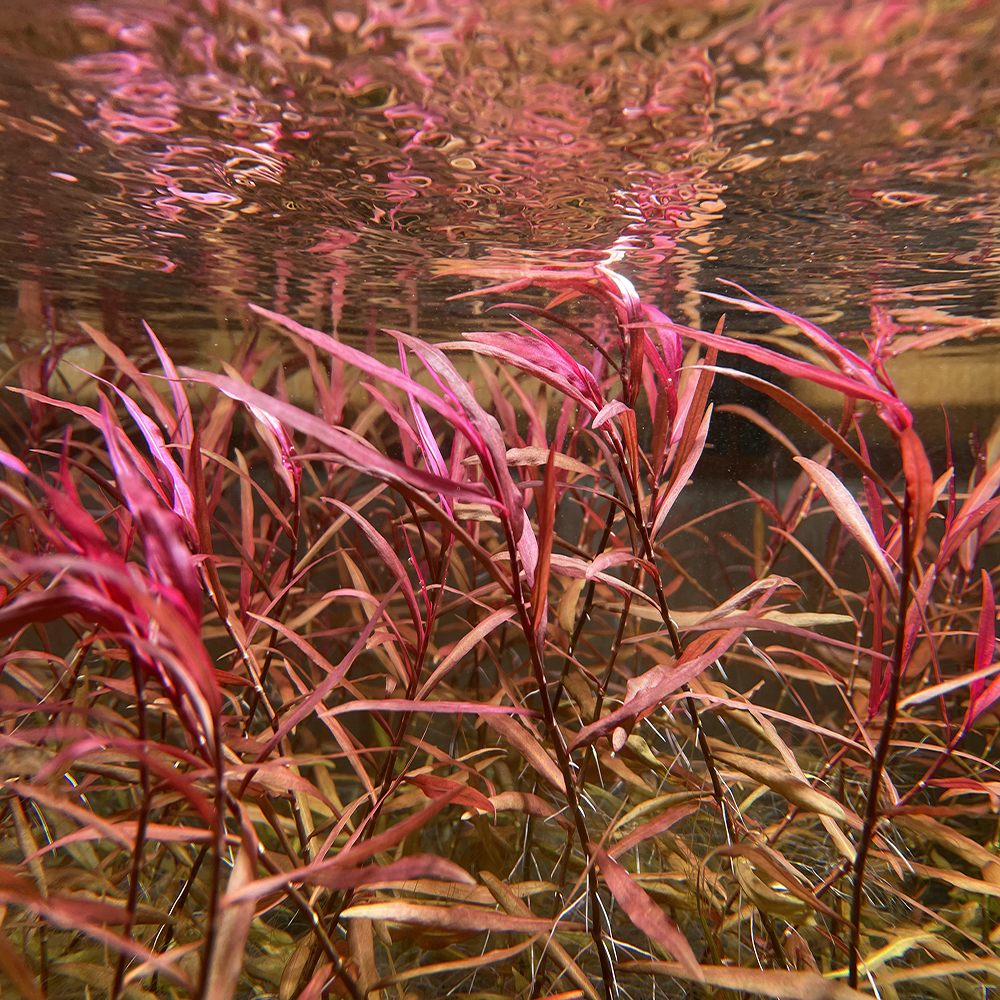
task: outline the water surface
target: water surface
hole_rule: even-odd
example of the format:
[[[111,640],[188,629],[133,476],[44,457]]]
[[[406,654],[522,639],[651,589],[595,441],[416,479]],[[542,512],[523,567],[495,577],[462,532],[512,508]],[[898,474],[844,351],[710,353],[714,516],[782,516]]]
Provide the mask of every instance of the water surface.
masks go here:
[[[428,0],[104,0],[76,4],[52,0],[6,0],[0,13],[0,166],[5,200],[0,222],[0,301],[8,338],[30,338],[55,312],[97,316],[122,343],[138,339],[140,316],[150,320],[181,361],[224,352],[248,299],[355,338],[388,324],[433,337],[470,327],[475,303],[446,303],[447,296],[476,286],[483,269],[587,259],[612,261],[649,298],[687,322],[713,321],[719,310],[696,295],[728,277],[843,334],[865,329],[873,303],[905,326],[999,314],[997,120],[1000,115],[1000,8],[995,2],[851,2],[546,3],[521,0],[445,3]],[[995,408],[999,391],[990,376],[951,393]],[[934,384],[914,388],[925,406],[938,401]]]

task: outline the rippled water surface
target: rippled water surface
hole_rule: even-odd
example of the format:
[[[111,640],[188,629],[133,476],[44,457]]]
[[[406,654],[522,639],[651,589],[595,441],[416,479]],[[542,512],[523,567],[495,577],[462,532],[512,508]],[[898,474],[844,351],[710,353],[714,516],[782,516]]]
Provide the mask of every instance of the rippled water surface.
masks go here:
[[[214,349],[212,333],[238,321],[242,302],[252,300],[351,335],[386,324],[432,334],[460,328],[475,308],[468,300],[446,305],[446,296],[475,286],[479,275],[544,261],[609,259],[649,297],[687,322],[700,319],[697,292],[725,276],[841,332],[864,328],[873,301],[907,324],[953,316],[991,319],[999,314],[997,121],[1000,116],[1000,6],[994,2],[781,2],[575,3],[489,0],[451,4],[413,0],[104,0],[93,3],[5,0],[0,11],[0,155],[4,200],[0,223],[0,292],[10,334],[26,336],[50,308],[103,315],[126,340],[147,317],[182,356]]]

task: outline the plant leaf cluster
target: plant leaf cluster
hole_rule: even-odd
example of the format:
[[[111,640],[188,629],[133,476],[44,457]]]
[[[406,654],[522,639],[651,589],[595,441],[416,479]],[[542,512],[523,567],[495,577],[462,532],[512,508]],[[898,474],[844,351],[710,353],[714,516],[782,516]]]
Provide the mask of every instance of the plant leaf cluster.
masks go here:
[[[175,366],[151,329],[149,365],[129,358],[96,328],[79,324],[108,362],[72,399],[47,393],[65,343],[50,344],[6,404],[10,433],[0,454],[3,548],[0,557],[0,983],[23,996],[195,997],[674,996],[858,997],[979,996],[998,980],[998,777],[992,760],[1000,686],[995,600],[1000,431],[982,441],[967,485],[932,464],[883,363],[900,349],[884,322],[861,355],[809,322],[750,295],[714,297],[794,326],[810,344],[776,351],[717,327],[714,334],[675,324],[608,266],[534,268],[473,294],[549,293],[545,306],[504,304],[518,330],[479,331],[437,346],[395,330],[384,358],[260,307],[240,348],[218,373]],[[751,383],[787,413],[781,425],[746,407],[728,408],[767,431],[787,457],[786,480],[714,510],[691,505],[712,427],[716,379]],[[843,394],[839,424],[805,407],[790,390],[802,378]],[[281,363],[296,352],[311,375],[315,407],[290,401]],[[865,437],[879,419],[895,444],[896,461],[876,470]],[[282,334],[281,350],[265,345],[262,328]],[[740,358],[772,376],[747,375]]]

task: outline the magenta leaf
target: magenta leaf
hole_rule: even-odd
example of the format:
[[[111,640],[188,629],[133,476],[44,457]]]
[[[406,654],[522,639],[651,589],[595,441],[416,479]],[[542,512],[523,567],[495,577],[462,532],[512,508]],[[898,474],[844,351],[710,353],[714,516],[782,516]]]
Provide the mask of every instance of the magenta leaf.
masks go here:
[[[479,405],[467,383],[444,353],[438,348],[395,330],[386,331],[410,348],[459,406],[465,417],[461,424],[468,424],[468,430],[458,424],[483,461],[484,471],[493,484],[506,509],[514,540],[529,586],[533,584],[538,557],[537,541],[528,524],[521,493],[511,477],[506,458],[506,449],[498,422]]]
[[[182,445],[184,449],[189,449],[194,434],[191,410],[179,376],[172,360],[149,325],[143,320],[143,326],[153,345],[170,386],[177,418],[176,439],[173,443]]]
[[[620,414],[629,411],[630,407],[620,400],[612,400],[603,406],[596,414],[592,422],[593,429],[598,430],[615,417]]]
[[[231,398],[253,406],[272,416],[283,424],[310,436],[329,449],[336,460],[345,465],[373,475],[391,484],[398,484],[425,492],[444,494],[465,502],[497,504],[484,485],[473,483],[460,483],[405,464],[385,456],[366,442],[339,428],[330,426],[319,418],[293,405],[274,398],[247,384],[231,378],[181,367],[183,377],[215,386]]]
[[[679,325],[667,320],[666,332],[675,331],[679,334],[706,345],[715,347],[720,351],[739,355],[776,369],[789,377],[804,379],[854,398],[869,399],[892,411],[903,410],[909,414],[898,398],[871,381],[860,379],[844,373],[832,371],[810,363],[792,358],[778,352],[744,341]]]
[[[994,462],[985,475],[976,485],[963,504],[941,541],[936,565],[939,569],[946,566],[967,537],[980,525],[991,509],[988,504],[1000,485],[1000,460]]]
[[[603,405],[600,389],[592,374],[559,345],[532,326],[519,320],[522,325],[533,333],[534,337],[521,336],[513,333],[466,332],[462,334],[464,342],[447,343],[440,346],[444,349],[456,350],[461,349],[472,350],[510,364],[538,378],[579,402],[593,412]]]
[[[144,437],[151,452],[168,478],[173,490],[173,502],[172,509],[190,526],[191,530],[195,531],[194,512],[194,501],[184,473],[177,465],[171,452],[167,448],[160,429],[138,406],[133,400],[116,387],[112,386],[135,421]]]

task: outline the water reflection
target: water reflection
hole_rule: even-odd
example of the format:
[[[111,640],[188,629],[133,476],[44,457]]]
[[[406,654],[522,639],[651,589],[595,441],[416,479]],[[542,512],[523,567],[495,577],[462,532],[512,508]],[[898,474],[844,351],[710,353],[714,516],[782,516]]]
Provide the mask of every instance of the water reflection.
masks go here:
[[[448,261],[616,258],[644,293],[691,322],[703,307],[694,293],[724,275],[840,331],[864,326],[873,295],[887,308],[935,308],[958,315],[996,315],[998,195],[993,136],[1000,89],[996,59],[1000,14],[992,3],[754,3],[714,0],[694,4],[469,2],[447,4],[428,0],[104,0],[80,4],[7,0],[0,15],[0,160],[6,196],[0,227],[0,283],[12,308],[21,293],[20,328],[53,303],[83,311],[118,311],[123,338],[136,318],[169,315],[163,335],[237,319],[247,298],[359,336],[380,323],[452,334],[469,312],[442,304],[469,281],[449,276]]]

